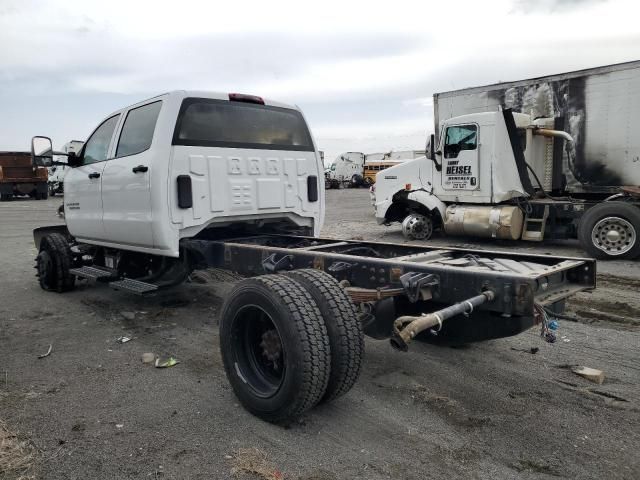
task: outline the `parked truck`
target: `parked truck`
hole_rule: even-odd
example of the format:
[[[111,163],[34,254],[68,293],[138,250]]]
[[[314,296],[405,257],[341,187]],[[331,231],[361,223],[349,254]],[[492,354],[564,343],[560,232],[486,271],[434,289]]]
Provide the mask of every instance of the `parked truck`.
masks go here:
[[[634,258],[640,255],[640,131],[637,121],[640,115],[640,61],[556,75],[434,94],[434,135],[430,138],[427,157],[384,171],[383,179],[379,176],[374,193],[376,216],[379,223],[400,222],[407,238],[428,239],[436,228],[449,235],[462,235],[532,241],[551,239],[578,238],[586,251],[598,258]]]
[[[48,195],[47,183],[48,179],[47,169],[42,167],[35,166],[32,162],[32,155],[28,152],[12,152],[6,151],[0,153],[0,199],[3,201],[11,200],[14,196],[28,195],[38,200],[46,199]]]
[[[406,151],[393,151],[382,153],[375,153],[365,154],[361,152],[346,152],[340,155],[336,158],[325,172],[325,182],[326,188],[342,188],[348,186],[352,187],[369,186],[375,184],[377,172],[411,159],[414,159],[424,155],[424,151],[414,150]]]
[[[226,299],[219,316],[221,354],[226,375],[238,399],[250,412],[268,421],[286,422],[321,402],[329,402],[350,391],[362,368],[365,335],[390,339],[392,347],[405,351],[413,338],[471,341],[514,335],[548,319],[548,315],[562,311],[565,297],[595,286],[595,260],[319,238],[325,207],[322,177],[323,165],[302,113],[297,107],[251,95],[203,92],[175,91],[137,103],[108,115],[91,134],[78,154],[67,152],[69,170],[64,179],[66,224],[35,229],[37,279],[42,289],[55,292],[72,291],[78,279],[107,284],[113,289],[148,296],[185,281],[194,269],[218,268],[234,271],[248,277],[238,282]],[[50,138],[32,138],[33,161],[47,167],[54,163]]]
[[[66,155],[58,155],[56,159],[57,160],[57,164],[48,168],[48,185],[49,195],[53,196],[64,193],[64,177],[69,168],[66,164]],[[70,152],[78,153],[82,147],[84,141],[72,140],[64,144],[61,150],[63,154],[67,154]]]

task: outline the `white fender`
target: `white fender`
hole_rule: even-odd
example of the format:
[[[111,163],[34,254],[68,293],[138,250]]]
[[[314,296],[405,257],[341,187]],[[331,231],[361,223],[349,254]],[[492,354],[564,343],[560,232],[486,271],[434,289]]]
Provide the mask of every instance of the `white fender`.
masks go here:
[[[426,191],[422,190],[417,190],[408,193],[407,198],[411,200],[415,201],[423,205],[431,211],[436,208],[444,222],[445,216],[446,205],[436,196]]]

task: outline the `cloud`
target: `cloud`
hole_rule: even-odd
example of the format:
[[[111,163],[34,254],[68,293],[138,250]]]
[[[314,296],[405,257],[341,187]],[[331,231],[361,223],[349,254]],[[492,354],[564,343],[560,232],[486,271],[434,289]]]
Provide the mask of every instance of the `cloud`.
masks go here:
[[[564,12],[577,9],[586,8],[598,4],[604,4],[609,0],[534,0],[515,0],[512,12],[534,13],[545,12],[545,13]]]
[[[251,93],[298,104],[304,111],[322,148],[323,143],[346,150],[392,145],[395,137],[399,147],[422,148],[426,134],[433,130],[431,96],[436,92],[555,73],[640,58],[640,39],[634,15],[634,0],[621,0],[615,5],[596,0],[551,1],[492,0],[490,8],[476,0],[428,3],[400,0],[384,4],[323,0],[310,11],[297,0],[220,2],[185,0],[167,7],[158,1],[0,0],[0,104],[11,123],[0,128],[0,149],[22,146],[33,133],[49,133],[61,144],[72,138],[82,138],[109,112],[164,91],[180,88]]]

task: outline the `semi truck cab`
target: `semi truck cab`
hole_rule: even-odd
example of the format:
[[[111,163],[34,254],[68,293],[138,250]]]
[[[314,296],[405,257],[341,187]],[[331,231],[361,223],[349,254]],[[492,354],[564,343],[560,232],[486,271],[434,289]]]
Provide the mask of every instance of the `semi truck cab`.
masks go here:
[[[546,237],[559,238],[578,238],[586,250],[597,258],[633,258],[640,254],[640,208],[640,196],[635,189],[622,189],[621,193],[603,198],[574,198],[566,196],[553,196],[554,172],[554,149],[571,144],[573,138],[566,132],[553,129],[554,118],[533,118],[529,115],[500,109],[499,111],[468,114],[448,119],[440,124],[438,141],[432,136],[426,157],[392,167],[379,174],[373,194],[375,214],[378,223],[401,222],[404,235],[411,239],[428,239],[436,228],[447,234],[516,240],[541,241]]]

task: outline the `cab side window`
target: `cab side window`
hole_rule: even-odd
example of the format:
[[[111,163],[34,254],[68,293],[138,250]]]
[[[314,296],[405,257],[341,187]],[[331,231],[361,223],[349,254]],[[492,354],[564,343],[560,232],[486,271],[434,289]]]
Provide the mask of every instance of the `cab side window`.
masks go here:
[[[98,127],[87,141],[85,145],[83,156],[83,165],[86,165],[103,161],[107,159],[109,145],[119,118],[119,114],[106,120]]]
[[[161,100],[130,110],[127,115],[120,136],[116,153],[116,158],[138,154],[148,149],[151,144],[156,124],[162,103]]]
[[[456,158],[461,150],[475,150],[477,147],[477,125],[458,125],[447,128],[445,136],[444,155],[446,159]]]

